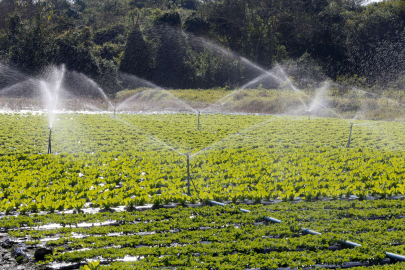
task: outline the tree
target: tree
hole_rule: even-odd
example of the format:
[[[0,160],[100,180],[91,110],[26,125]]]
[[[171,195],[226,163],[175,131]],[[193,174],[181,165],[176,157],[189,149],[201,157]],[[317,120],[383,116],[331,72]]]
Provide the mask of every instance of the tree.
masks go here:
[[[21,24],[20,20],[18,15],[10,19],[9,52],[9,59],[18,68],[28,73],[38,73],[49,63],[49,59],[53,45],[53,41],[49,32],[49,28],[46,20],[38,13],[32,20],[30,24],[26,25]]]
[[[277,33],[283,34],[280,27],[287,28],[290,26],[286,24],[293,24],[297,26],[294,22],[304,10],[302,8],[302,3],[298,1],[286,0],[248,0],[247,7],[248,5],[248,14],[250,29],[253,29],[256,33],[256,39],[254,53],[255,61],[259,61],[260,49],[264,43],[267,43],[268,49],[268,63],[265,65],[270,68],[273,66],[276,38]]]
[[[192,70],[188,62],[188,54],[186,48],[186,42],[184,34],[180,28],[181,24],[180,15],[176,12],[170,12],[162,15],[157,21],[155,27],[155,32],[159,34],[160,45],[157,52],[155,73],[154,76],[158,83],[164,86],[175,88],[184,87],[184,88],[188,87],[192,78]]]
[[[68,69],[77,71],[85,74],[91,77],[96,77],[100,74],[100,70],[97,59],[93,53],[93,48],[94,44],[92,41],[92,33],[90,28],[85,28],[78,30],[71,30],[56,39],[56,45],[54,49],[53,62],[58,65],[65,64]]]
[[[119,67],[120,71],[138,76],[139,77],[147,79],[151,78],[152,57],[148,46],[145,41],[142,33],[138,25],[129,33],[123,56]]]

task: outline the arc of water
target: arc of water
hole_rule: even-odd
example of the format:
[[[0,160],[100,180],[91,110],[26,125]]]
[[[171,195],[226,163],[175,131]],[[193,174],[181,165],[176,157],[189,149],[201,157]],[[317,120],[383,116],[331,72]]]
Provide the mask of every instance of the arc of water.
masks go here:
[[[309,108],[309,111],[311,111],[315,109],[316,105],[319,105],[314,101],[318,101],[322,96],[324,92],[328,89],[329,89],[330,85],[330,83],[329,82],[325,82],[323,86],[318,90],[320,91],[317,91],[316,95]]]
[[[175,96],[175,95],[170,92],[166,90],[163,91],[165,91],[170,95],[173,97],[182,104],[186,106],[187,108],[191,110],[196,114],[200,113],[195,109],[179,98]]]
[[[234,57],[241,60],[243,62],[249,66],[259,71],[264,74],[266,74],[270,76],[280,82],[284,82],[283,80],[274,74],[270,72],[255,64],[244,57],[238,55],[231,51],[213,43],[203,38],[199,37],[195,38],[199,40],[200,40],[201,43],[208,45],[208,46],[217,50],[224,54],[224,55]],[[297,94],[299,99],[307,110],[309,110],[307,106],[300,96]],[[297,90],[293,85],[289,79],[287,77],[290,87],[296,91]],[[211,107],[210,105],[208,108]]]
[[[354,90],[368,94],[370,94],[374,96],[378,96],[379,97],[387,100],[391,102],[396,103],[401,106],[405,106],[405,104],[399,102],[390,98],[386,97],[382,95],[370,92],[360,89],[359,89],[356,87],[351,88]]]
[[[143,93],[149,90],[147,89],[145,90],[144,90],[135,94],[121,103],[116,107],[117,112],[118,111],[122,108],[129,102],[136,98]]]
[[[103,110],[98,107],[94,105],[88,103],[84,103],[84,106],[93,110],[95,110],[100,112]]]
[[[205,148],[197,152],[190,156],[190,158],[192,158],[199,155],[204,152],[210,149],[214,146],[222,143],[226,141],[249,131],[253,129],[264,125],[275,120],[273,119],[278,117],[277,115],[276,117],[272,117],[269,119],[262,121],[247,128],[241,131],[231,135],[221,140],[216,142]]]
[[[111,108],[114,109],[115,107],[111,101],[108,97],[103,90],[95,81],[88,77],[83,74],[79,73],[82,77],[83,75],[85,79],[86,79],[99,91],[102,96],[108,103]]]
[[[315,100],[311,97],[302,91],[298,89],[293,85],[291,81],[286,75],[283,69],[280,69],[280,70],[289,82],[290,86],[296,91],[300,93],[308,98],[312,100],[317,104],[327,110],[341,119],[345,119],[344,118],[329,108],[327,107]]]
[[[152,140],[157,142],[168,148],[173,151],[182,156],[186,156],[186,155],[177,150],[173,147],[152,136],[147,134],[145,134],[145,136]],[[119,121],[135,129],[135,130],[139,130],[141,134],[141,132],[146,133],[141,129],[140,128],[133,125],[117,117],[116,117],[112,119],[114,119]]]
[[[156,89],[146,89],[142,91],[136,94],[135,94],[118,105],[116,109],[118,111],[124,108],[125,108],[126,104],[131,101],[136,99],[137,98],[142,94],[148,91],[151,91]],[[177,101],[179,102],[188,109],[195,113],[196,114],[198,114],[198,111],[193,108],[182,100],[163,88],[159,87],[159,88],[155,90],[162,91],[163,91],[172,97]]]
[[[19,83],[6,87],[2,89],[0,89],[0,95],[11,91],[16,87],[21,86],[27,83],[32,82],[38,82],[35,79],[31,78],[26,80],[25,80]]]
[[[297,94],[297,95],[301,102],[303,104],[307,111],[309,110],[308,106],[306,104],[302,99],[299,94],[304,94],[304,96],[311,98],[303,92],[294,86],[290,79],[285,73],[283,69],[279,67],[280,70],[284,76],[288,84]]]
[[[201,111],[201,112],[205,112],[206,111],[213,106],[222,106],[226,104],[231,98],[240,92],[244,90],[251,85],[269,76],[268,72],[269,73],[272,74],[271,72],[267,71],[266,70],[266,74],[264,74],[256,78],[250,82],[246,84],[240,88],[223,97],[217,101],[213,104],[210,105]]]
[[[141,78],[134,75],[128,74],[123,72],[119,72],[119,75],[125,77],[123,78],[128,78],[133,79],[133,78],[150,88],[155,89],[163,89],[163,88],[155,84],[154,83],[147,80]]]

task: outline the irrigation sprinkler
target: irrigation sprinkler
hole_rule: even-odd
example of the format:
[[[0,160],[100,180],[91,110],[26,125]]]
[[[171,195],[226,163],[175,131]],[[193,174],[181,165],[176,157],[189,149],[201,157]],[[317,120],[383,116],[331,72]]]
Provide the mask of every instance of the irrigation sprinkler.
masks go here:
[[[200,114],[201,114],[199,110],[198,112],[198,119],[197,128],[199,131],[200,127]]]
[[[190,187],[190,165],[189,158],[190,160],[189,154],[186,154],[187,158],[187,191],[188,189],[187,195],[190,196],[191,196]]]
[[[350,147],[352,132],[352,131],[354,123],[351,123],[350,131],[349,136],[347,147],[348,149]]]
[[[52,154],[52,145],[51,141],[52,143],[51,139],[52,133],[52,128],[49,128],[49,132],[48,147],[48,154]]]
[[[307,110],[308,120],[310,120],[310,110]]]

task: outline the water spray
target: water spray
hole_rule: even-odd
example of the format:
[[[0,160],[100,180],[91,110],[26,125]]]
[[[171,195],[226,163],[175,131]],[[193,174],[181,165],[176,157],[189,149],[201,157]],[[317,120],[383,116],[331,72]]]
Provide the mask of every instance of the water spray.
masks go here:
[[[190,161],[189,163],[190,158],[189,154],[186,154],[187,160],[187,188],[188,192],[187,193],[188,196],[191,196],[190,187]]]
[[[198,114],[198,118],[197,129],[200,130],[200,114],[201,114],[199,110]]]
[[[48,154],[52,154],[52,146],[51,139],[52,133],[52,129],[50,126],[49,130],[49,134],[48,147]]]
[[[350,147],[352,132],[352,131],[354,123],[352,122],[351,124],[349,136],[347,147],[348,149]]]

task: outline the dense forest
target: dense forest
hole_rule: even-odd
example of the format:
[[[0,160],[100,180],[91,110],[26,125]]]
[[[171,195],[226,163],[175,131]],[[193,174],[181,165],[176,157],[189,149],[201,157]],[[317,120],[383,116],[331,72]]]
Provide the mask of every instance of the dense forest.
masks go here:
[[[405,0],[392,0],[366,5],[360,0],[133,0],[1,0],[0,5],[0,55],[2,63],[34,76],[42,72],[47,66],[65,64],[67,69],[82,73],[96,81],[110,94],[126,88],[125,74],[134,75],[167,88],[189,88],[238,87],[261,74],[256,65],[268,70],[280,65],[291,71],[292,78],[297,80],[308,77],[318,80],[328,79],[354,85],[400,88],[405,87],[405,56],[404,52],[405,32]]]

